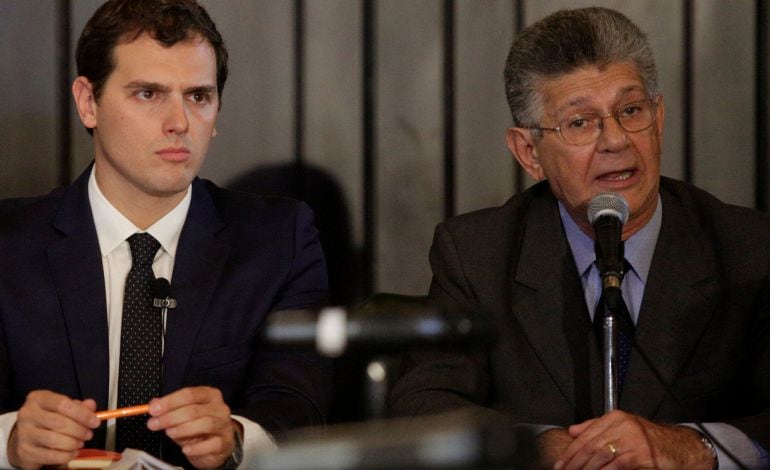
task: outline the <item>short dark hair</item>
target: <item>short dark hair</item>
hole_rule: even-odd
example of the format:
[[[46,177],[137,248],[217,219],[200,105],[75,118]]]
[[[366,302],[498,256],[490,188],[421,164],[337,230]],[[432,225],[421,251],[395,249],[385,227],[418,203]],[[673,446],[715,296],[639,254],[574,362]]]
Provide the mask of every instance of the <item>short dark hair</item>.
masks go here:
[[[657,94],[657,74],[653,54],[645,34],[625,16],[614,10],[598,7],[557,11],[523,30],[514,42],[508,56],[504,75],[506,93],[515,127],[538,127],[543,111],[540,87],[545,80],[567,74],[583,66],[594,65],[602,68],[613,63],[631,63],[636,67],[650,97],[654,98]]]
[[[220,106],[223,90],[228,74],[228,54],[223,40],[214,23],[204,8],[194,0],[109,0],[100,7],[88,21],[77,43],[76,52],[77,74],[85,77],[92,83],[94,98],[98,100],[105,82],[115,67],[114,50],[118,42],[126,40],[131,41],[146,33],[165,47],[170,47],[178,42],[187,40],[199,35],[211,44],[215,52],[217,87]]]

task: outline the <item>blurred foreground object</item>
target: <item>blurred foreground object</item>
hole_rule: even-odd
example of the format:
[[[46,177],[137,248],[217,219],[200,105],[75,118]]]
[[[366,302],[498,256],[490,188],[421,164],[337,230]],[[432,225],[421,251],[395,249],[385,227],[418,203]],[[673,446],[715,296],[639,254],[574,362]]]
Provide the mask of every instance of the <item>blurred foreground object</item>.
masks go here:
[[[256,468],[261,470],[348,469],[458,469],[533,468],[536,460],[534,436],[531,431],[500,418],[491,418],[465,409],[449,413],[417,418],[407,418],[331,426],[323,436],[319,436],[317,431],[298,430],[288,435],[275,452],[266,454],[258,459]]]

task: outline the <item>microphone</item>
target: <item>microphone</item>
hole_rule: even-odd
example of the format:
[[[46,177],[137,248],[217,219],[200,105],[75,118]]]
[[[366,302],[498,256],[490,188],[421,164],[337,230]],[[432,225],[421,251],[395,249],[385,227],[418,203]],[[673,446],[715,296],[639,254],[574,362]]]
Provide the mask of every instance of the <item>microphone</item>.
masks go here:
[[[588,220],[594,227],[596,238],[595,247],[598,267],[602,281],[603,290],[610,286],[619,288],[622,280],[624,268],[624,260],[623,247],[621,242],[622,228],[629,218],[629,206],[623,197],[615,193],[600,193],[593,197],[588,204],[587,212]]]
[[[593,197],[588,204],[587,212],[588,220],[594,227],[596,239],[595,246],[597,264],[602,282],[602,296],[604,297],[606,312],[602,320],[603,325],[603,342],[604,407],[605,413],[616,409],[619,395],[618,376],[617,316],[622,304],[621,282],[623,277],[624,265],[623,246],[621,242],[622,226],[628,220],[629,212],[627,203],[620,195],[613,193],[600,193]]]
[[[488,329],[464,315],[446,312],[422,302],[415,305],[371,309],[361,308],[351,311],[338,307],[329,307],[318,310],[286,310],[273,312],[267,318],[263,338],[277,346],[313,348],[321,355],[334,358],[353,348],[370,349],[378,352],[396,350],[412,345],[433,346],[458,346],[470,344],[482,337],[489,338]]]
[[[177,305],[177,301],[171,297],[170,288],[170,284],[168,280],[162,277],[154,279],[151,283],[151,291],[153,295],[153,306],[165,309],[174,309]]]
[[[151,281],[151,291],[153,298],[153,306],[156,307],[161,308],[161,339],[162,343],[161,356],[162,361],[165,354],[165,348],[166,326],[168,310],[176,308],[177,304],[177,301],[171,297],[171,293],[170,282],[165,278],[156,278]],[[161,370],[163,370],[163,362],[161,362]]]

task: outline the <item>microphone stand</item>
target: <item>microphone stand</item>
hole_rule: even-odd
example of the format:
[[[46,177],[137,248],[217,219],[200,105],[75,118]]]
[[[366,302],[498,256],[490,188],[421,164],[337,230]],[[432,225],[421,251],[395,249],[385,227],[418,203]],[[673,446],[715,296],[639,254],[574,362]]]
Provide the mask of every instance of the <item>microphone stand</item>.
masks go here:
[[[617,385],[618,380],[617,375],[617,369],[616,344],[615,317],[609,314],[605,317],[603,325],[604,347],[604,365],[604,379],[605,389],[604,412],[605,414],[613,410],[617,409],[618,394]]]
[[[628,218],[628,205],[622,197],[613,193],[595,195],[590,202],[587,214],[596,234],[595,251],[601,280],[605,311],[602,326],[603,332],[604,411],[606,413],[617,409],[619,392],[617,346],[618,336],[617,331],[618,313],[622,304],[621,282],[623,278],[624,264],[623,259],[622,226]]]
[[[603,365],[604,387],[604,410],[605,414],[618,408],[619,386],[618,388],[617,327],[616,313],[622,294],[620,288],[620,278],[614,275],[608,275],[603,280],[603,294],[605,298],[605,315],[603,321]]]

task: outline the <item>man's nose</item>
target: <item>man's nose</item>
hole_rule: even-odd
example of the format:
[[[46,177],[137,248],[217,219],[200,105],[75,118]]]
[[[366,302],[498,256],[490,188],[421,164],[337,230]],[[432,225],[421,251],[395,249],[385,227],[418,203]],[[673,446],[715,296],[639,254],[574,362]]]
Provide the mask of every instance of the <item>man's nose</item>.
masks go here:
[[[164,133],[168,133],[183,134],[187,132],[189,124],[187,106],[183,98],[169,100],[163,125],[164,127]]]
[[[624,148],[628,145],[627,131],[622,127],[614,114],[607,114],[602,116],[601,115],[600,126],[601,133],[598,140],[600,146],[600,150],[618,150]]]

